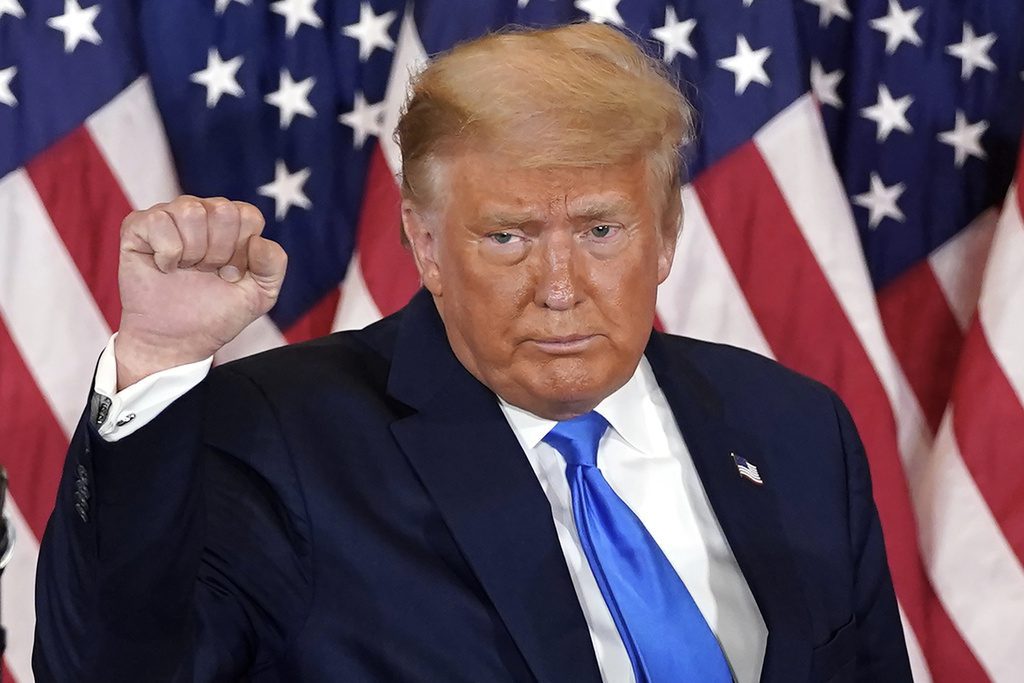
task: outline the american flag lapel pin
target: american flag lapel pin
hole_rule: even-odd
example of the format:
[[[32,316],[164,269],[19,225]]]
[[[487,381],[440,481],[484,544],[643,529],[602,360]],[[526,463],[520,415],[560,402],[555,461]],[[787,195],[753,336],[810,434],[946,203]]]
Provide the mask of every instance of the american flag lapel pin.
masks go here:
[[[744,458],[733,453],[731,454],[740,476],[747,479],[757,485],[763,485],[763,481],[756,466]]]

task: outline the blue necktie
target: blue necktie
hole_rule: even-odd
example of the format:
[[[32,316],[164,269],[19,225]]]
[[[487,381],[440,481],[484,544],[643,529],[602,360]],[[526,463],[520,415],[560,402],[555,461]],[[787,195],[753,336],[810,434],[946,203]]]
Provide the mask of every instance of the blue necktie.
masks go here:
[[[686,587],[639,519],[611,488],[597,466],[597,445],[609,425],[601,415],[591,412],[557,424],[543,439],[562,454],[566,462],[566,475],[571,492],[573,515],[580,542],[630,658],[637,683],[728,683],[732,681],[730,670],[718,642]]]

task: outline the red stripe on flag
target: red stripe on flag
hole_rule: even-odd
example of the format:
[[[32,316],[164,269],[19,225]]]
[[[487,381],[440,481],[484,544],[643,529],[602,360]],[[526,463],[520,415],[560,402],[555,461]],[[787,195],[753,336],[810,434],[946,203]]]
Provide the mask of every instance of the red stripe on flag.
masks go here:
[[[420,286],[420,279],[411,255],[402,245],[400,239],[401,211],[398,187],[379,146],[372,153],[366,183],[357,236],[357,245],[362,273],[368,290],[382,315],[386,316],[398,310],[407,303]]]
[[[878,305],[887,337],[920,404],[933,434],[937,432],[950,394],[953,378],[963,339],[961,331],[928,261],[922,261],[888,285],[878,293]]]
[[[32,160],[26,169],[50,217],[110,328],[115,330],[119,326],[120,306],[117,282],[120,224],[132,208],[103,156],[84,127],[79,127]]]
[[[10,492],[37,538],[41,538],[54,503],[59,478],[68,444],[67,439],[32,377],[2,320],[0,320],[0,394],[0,434],[4,435],[0,461],[8,470]]]
[[[983,328],[976,317],[966,338],[953,389],[953,428],[963,459],[1004,535],[1020,561],[1024,564],[1024,507],[1021,503],[1021,496],[1024,491],[1024,470],[1021,466],[1021,445],[1024,441],[1024,408],[990,348]]]
[[[748,143],[701,175],[695,185],[710,223],[764,335],[779,362],[834,387],[847,404],[864,441],[871,469],[876,502],[885,531],[886,547],[893,580],[905,612],[927,658],[935,682],[983,681],[988,679],[936,597],[919,554],[915,520],[899,455],[893,411],[873,366],[794,219],[769,170],[753,143]]]
[[[282,333],[289,343],[296,343],[329,334],[331,330],[338,305],[340,292],[338,287],[334,287],[316,304]]]

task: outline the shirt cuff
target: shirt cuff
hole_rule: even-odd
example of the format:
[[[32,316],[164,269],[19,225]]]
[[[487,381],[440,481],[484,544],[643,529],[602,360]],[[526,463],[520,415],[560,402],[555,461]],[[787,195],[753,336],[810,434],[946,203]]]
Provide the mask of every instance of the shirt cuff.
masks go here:
[[[117,369],[114,348],[117,333],[111,336],[98,361],[94,383],[94,400],[98,406],[94,413],[94,417],[100,437],[109,442],[117,441],[133,433],[147,424],[178,398],[185,394],[203,380],[212,366],[213,357],[192,363],[174,367],[152,374],[118,392],[117,387]]]

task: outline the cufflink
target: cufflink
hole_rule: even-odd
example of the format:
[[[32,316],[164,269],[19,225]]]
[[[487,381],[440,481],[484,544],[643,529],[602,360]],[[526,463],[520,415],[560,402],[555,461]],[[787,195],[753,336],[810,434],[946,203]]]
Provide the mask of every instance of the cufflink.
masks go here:
[[[90,416],[92,424],[96,427],[102,426],[107,421],[112,403],[111,399],[97,392],[93,392],[90,401]]]

